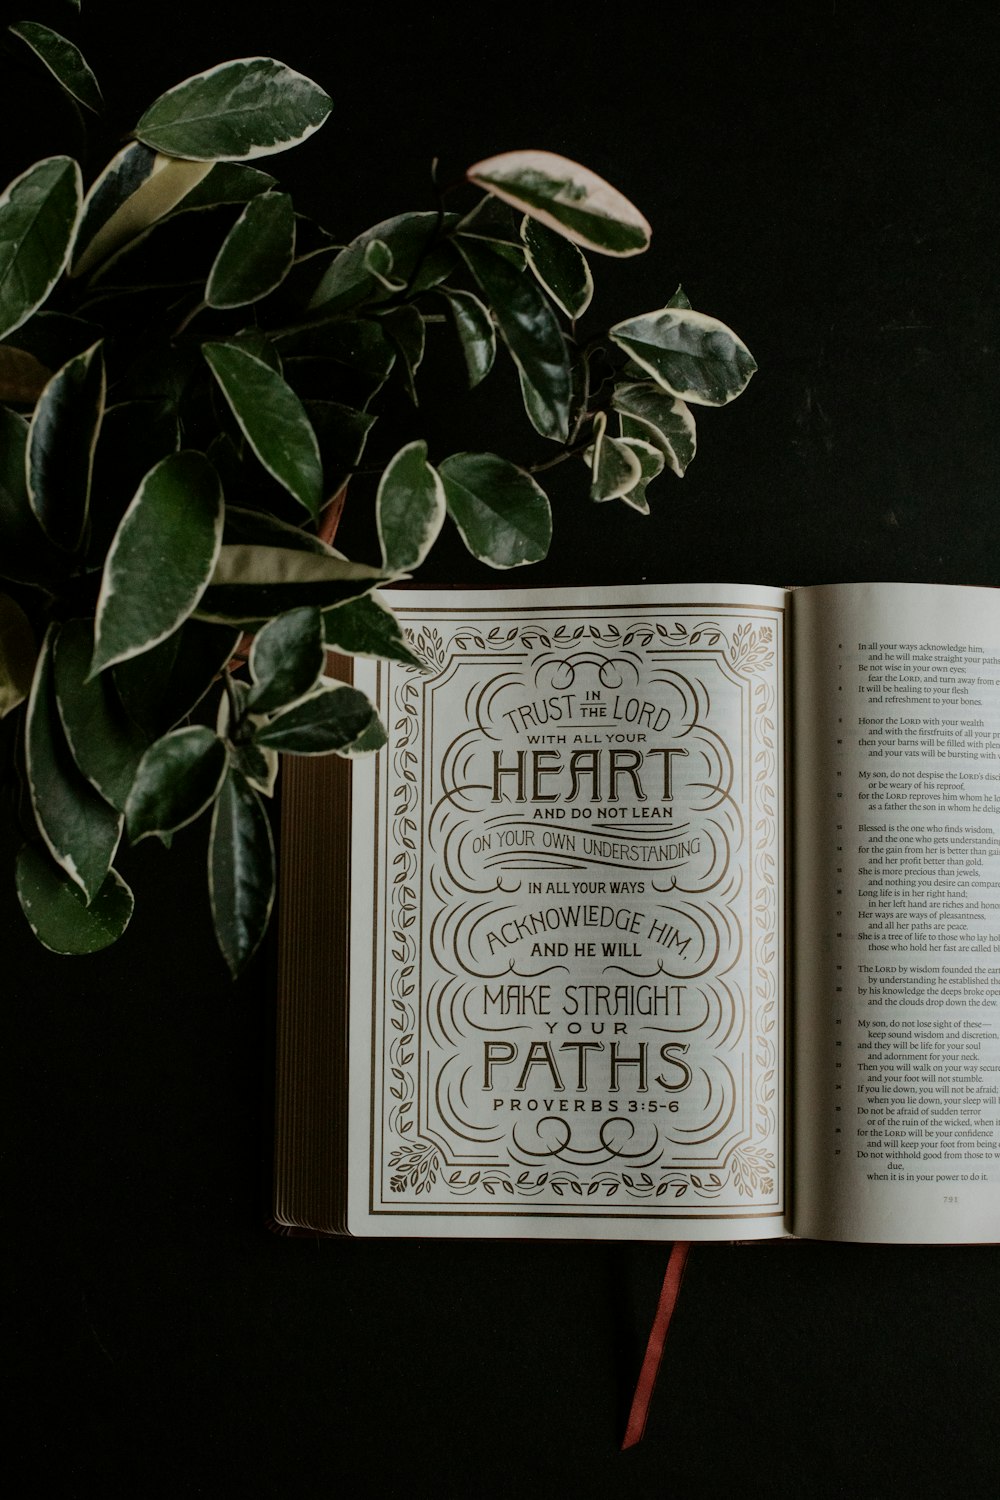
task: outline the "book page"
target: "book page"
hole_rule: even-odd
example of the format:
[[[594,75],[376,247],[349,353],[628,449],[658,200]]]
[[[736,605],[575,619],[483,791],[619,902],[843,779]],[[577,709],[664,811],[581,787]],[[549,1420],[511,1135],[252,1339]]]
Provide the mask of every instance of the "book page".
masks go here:
[[[994,1241],[1000,1238],[1000,593],[986,589],[903,585],[851,585],[800,590],[794,595],[795,675],[795,1234],[811,1237],[900,1242]]]
[[[353,797],[349,1227],[359,1234],[687,1238],[760,1238],[785,1232],[783,1049],[783,712],[784,592],[747,586],[454,593],[397,591],[390,600],[425,668],[366,662],[355,678],[376,700],[391,742],[377,757],[356,760]]]

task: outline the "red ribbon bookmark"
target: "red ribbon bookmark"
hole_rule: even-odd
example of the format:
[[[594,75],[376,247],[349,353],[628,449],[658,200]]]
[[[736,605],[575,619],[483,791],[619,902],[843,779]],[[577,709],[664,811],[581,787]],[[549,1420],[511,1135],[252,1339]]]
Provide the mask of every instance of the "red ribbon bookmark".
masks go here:
[[[671,1320],[678,1298],[690,1247],[690,1242],[675,1242],[670,1254],[642,1365],[634,1393],[625,1434],[621,1447],[623,1452],[639,1443],[644,1433],[650,1405],[661,1363],[664,1345]]]

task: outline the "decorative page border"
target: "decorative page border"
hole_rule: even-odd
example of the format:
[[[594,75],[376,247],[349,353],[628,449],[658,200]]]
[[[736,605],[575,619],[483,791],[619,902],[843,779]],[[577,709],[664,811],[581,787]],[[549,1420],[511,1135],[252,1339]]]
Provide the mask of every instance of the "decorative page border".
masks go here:
[[[399,665],[378,666],[377,699],[390,731],[389,764],[377,777],[373,856],[377,859],[372,1006],[372,1142],[369,1207],[370,1213],[571,1215],[575,1217],[712,1218],[781,1216],[784,1195],[781,979],[783,969],[781,892],[782,826],[782,676],[784,644],[782,610],[768,605],[676,605],[638,609],[612,606],[601,611],[600,623],[580,619],[579,608],[511,608],[471,612],[461,607],[425,609],[412,622],[410,642],[428,666],[427,676]],[[584,647],[639,651],[663,663],[696,653],[739,683],[746,706],[742,755],[750,884],[746,899],[750,961],[748,1076],[744,1080],[743,1128],[715,1165],[684,1162],[678,1152],[668,1165],[582,1169],[562,1161],[535,1166],[482,1150],[472,1158],[453,1152],[431,1122],[426,1087],[427,1044],[420,1002],[425,929],[421,897],[427,841],[427,791],[435,748],[427,737],[428,703],[458,662],[492,663],[522,659],[530,650],[569,654]],[[406,601],[396,607],[406,625]]]

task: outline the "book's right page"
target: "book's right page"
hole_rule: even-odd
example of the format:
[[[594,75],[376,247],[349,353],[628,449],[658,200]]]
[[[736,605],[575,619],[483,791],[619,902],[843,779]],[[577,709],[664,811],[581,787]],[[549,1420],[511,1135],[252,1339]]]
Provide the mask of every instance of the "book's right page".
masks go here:
[[[794,756],[795,1110],[794,1231],[799,1236],[863,1241],[944,1243],[1000,1240],[1000,593],[986,589],[939,586],[857,584],[796,590],[794,597]]]

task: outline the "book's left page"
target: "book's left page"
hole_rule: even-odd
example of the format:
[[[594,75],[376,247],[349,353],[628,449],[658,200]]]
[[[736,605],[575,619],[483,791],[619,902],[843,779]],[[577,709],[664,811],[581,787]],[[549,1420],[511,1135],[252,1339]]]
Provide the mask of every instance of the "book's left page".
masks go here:
[[[425,670],[387,662],[356,663],[355,681],[374,698],[388,730],[389,746],[354,763],[351,867],[349,1229],[352,1234],[690,1239],[763,1238],[785,1233],[783,752],[786,595],[776,589],[713,586],[395,594],[390,599]]]

